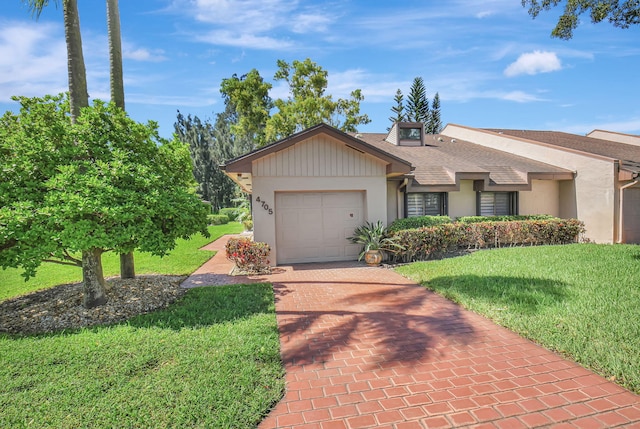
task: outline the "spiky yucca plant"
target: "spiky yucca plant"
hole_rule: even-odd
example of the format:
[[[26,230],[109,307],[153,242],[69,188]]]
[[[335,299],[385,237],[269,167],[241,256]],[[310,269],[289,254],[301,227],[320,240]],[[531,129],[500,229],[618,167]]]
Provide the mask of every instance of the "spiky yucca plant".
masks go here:
[[[353,236],[347,238],[352,242],[363,245],[363,249],[359,256],[359,261],[363,258],[367,251],[374,250],[379,250],[394,253],[398,252],[404,249],[402,245],[398,243],[395,237],[391,237],[387,235],[387,229],[379,219],[376,223],[368,222],[356,228]]]

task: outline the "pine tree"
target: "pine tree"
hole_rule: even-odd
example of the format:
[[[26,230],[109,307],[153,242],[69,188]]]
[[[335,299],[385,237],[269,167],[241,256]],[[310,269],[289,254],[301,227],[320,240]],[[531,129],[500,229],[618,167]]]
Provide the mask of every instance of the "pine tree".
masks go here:
[[[429,122],[426,129],[426,133],[431,134],[438,134],[442,130],[442,126],[440,108],[440,102],[439,93],[436,93],[433,100],[430,115]]]
[[[410,122],[422,122],[427,124],[429,120],[429,102],[426,94],[426,90],[422,77],[415,77],[408,96],[407,105],[407,110],[406,119]]]
[[[399,122],[403,122],[406,120],[406,116],[404,112],[404,97],[401,90],[397,88],[396,96],[395,94],[394,100],[396,104],[390,109],[395,115],[388,118],[393,123]]]

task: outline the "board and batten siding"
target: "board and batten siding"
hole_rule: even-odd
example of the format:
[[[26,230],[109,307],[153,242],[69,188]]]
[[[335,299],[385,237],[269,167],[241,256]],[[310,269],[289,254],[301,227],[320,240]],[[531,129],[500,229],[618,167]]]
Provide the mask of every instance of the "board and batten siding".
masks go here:
[[[289,147],[285,149],[255,161],[253,167],[253,175],[267,177],[365,177],[384,176],[386,172],[386,166],[383,162],[334,140],[324,136],[316,136],[316,137]]]

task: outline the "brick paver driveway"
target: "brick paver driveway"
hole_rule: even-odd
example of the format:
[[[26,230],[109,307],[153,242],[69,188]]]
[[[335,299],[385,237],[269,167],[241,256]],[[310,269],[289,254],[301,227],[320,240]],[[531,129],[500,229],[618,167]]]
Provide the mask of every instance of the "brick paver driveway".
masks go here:
[[[414,284],[391,270],[367,267],[360,263],[336,263],[279,267],[274,274],[252,279],[273,282],[283,359],[286,369],[286,392],[284,398],[261,424],[259,428],[389,428],[486,427],[509,428],[532,427],[583,428],[640,427],[640,397],[525,339]],[[198,273],[203,278],[217,269],[228,270],[222,252]]]

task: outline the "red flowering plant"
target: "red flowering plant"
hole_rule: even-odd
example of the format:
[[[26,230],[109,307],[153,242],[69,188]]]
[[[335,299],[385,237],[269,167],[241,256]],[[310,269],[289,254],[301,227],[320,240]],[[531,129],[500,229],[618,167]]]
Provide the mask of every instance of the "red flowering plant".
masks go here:
[[[270,262],[268,258],[270,253],[270,248],[268,244],[263,242],[256,242],[248,238],[230,238],[226,245],[226,257],[230,260],[234,262],[236,267],[241,273],[258,274],[270,273]]]

